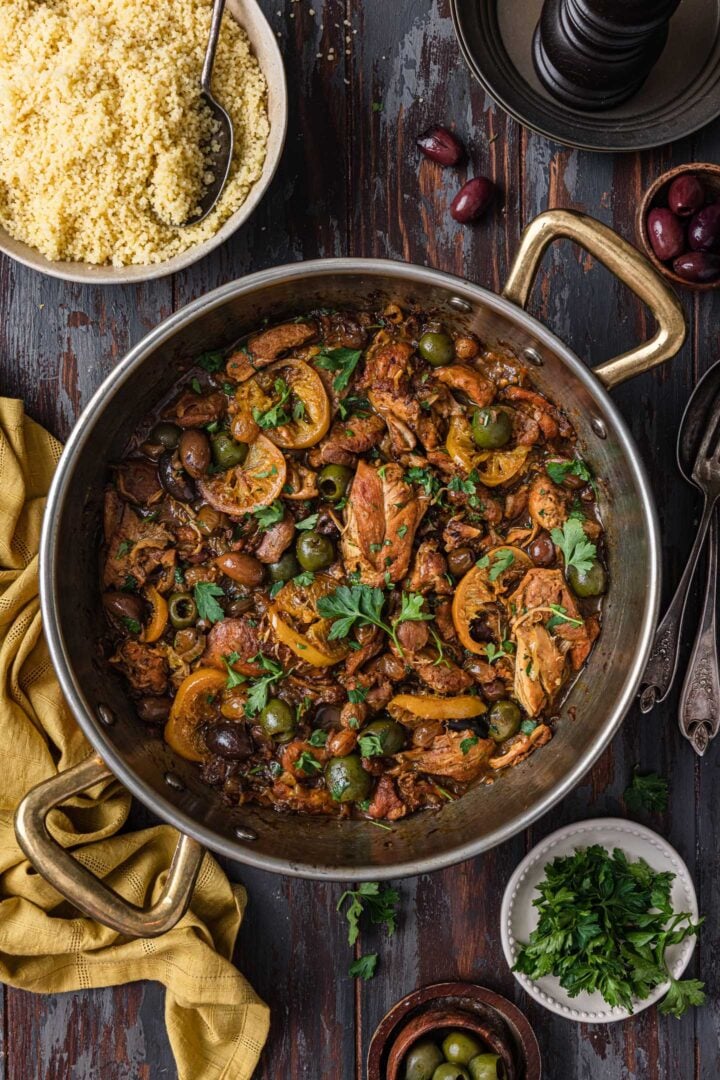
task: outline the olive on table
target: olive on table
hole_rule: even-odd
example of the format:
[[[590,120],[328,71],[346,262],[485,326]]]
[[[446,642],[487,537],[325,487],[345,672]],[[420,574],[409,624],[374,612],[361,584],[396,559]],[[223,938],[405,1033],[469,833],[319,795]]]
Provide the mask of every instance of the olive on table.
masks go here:
[[[168,613],[173,627],[177,630],[185,629],[193,625],[197,618],[197,606],[192,596],[188,593],[177,592],[170,595],[168,602]]]
[[[452,217],[461,224],[467,224],[474,221],[487,211],[494,199],[496,190],[494,183],[486,177],[476,177],[467,181],[456,195],[451,204],[450,211]]]
[[[208,469],[211,461],[211,452],[210,443],[206,434],[202,431],[195,429],[189,429],[184,431],[180,439],[178,449],[180,460],[186,472],[194,479],[204,476]]]
[[[675,214],[681,217],[689,217],[703,206],[705,201],[705,192],[703,184],[695,174],[688,173],[676,177],[670,185],[667,196],[669,209]]]
[[[720,255],[711,253],[698,251],[686,253],[673,260],[673,270],[679,276],[690,282],[698,284],[705,284],[713,282],[720,278]]]
[[[655,208],[650,211],[647,220],[647,227],[650,244],[657,258],[663,261],[668,261],[680,254],[686,249],[685,231],[683,224],[678,217],[667,208]]]
[[[450,552],[447,557],[448,565],[451,574],[455,576],[461,576],[468,572],[474,565],[476,561],[475,553],[468,547],[459,547]]]
[[[372,781],[370,774],[366,772],[362,766],[360,757],[356,754],[350,754],[343,757],[333,757],[325,765],[324,774],[326,785],[333,799],[339,803],[359,802],[365,799],[369,794]]]
[[[556,556],[555,546],[548,532],[542,531],[535,538],[528,546],[526,550],[533,563],[537,566],[546,568],[551,566],[555,562]]]
[[[467,1065],[470,1060],[482,1052],[483,1046],[475,1037],[462,1030],[454,1030],[449,1033],[442,1042],[442,1049],[447,1061],[457,1065]]]
[[[470,1060],[468,1064],[468,1070],[472,1080],[501,1080],[504,1076],[504,1070],[501,1059],[498,1054],[490,1053],[481,1053]]]
[[[390,756],[400,752],[405,744],[405,731],[402,725],[390,719],[379,719],[371,722],[362,729],[361,737],[375,735],[381,744],[383,755]]]
[[[499,743],[516,734],[520,728],[521,720],[521,714],[519,706],[509,698],[495,702],[488,715],[489,727],[489,734],[492,739]]]
[[[318,478],[318,488],[322,497],[332,502],[336,502],[343,498],[348,488],[353,475],[352,470],[347,466],[335,464],[331,464],[324,467],[320,472]]]
[[[158,724],[163,723],[167,720],[172,704],[172,700],[168,697],[154,697],[148,696],[138,700],[136,704],[136,711],[141,720],[149,724]]]
[[[316,531],[308,531],[301,534],[298,538],[296,544],[296,556],[303,570],[314,572],[323,570],[329,567],[335,560],[335,547],[330,539]]]
[[[268,574],[272,582],[285,582],[296,576],[300,573],[300,565],[294,553],[286,551],[278,562],[267,565]]]
[[[453,341],[448,334],[438,331],[428,331],[422,335],[418,343],[418,351],[421,357],[433,366],[444,366],[449,364],[453,361],[455,353]]]
[[[196,497],[196,490],[195,485],[191,478],[175,463],[173,451],[167,450],[159,457],[158,468],[158,474],[162,486],[169,495],[180,502],[192,502]]]
[[[215,558],[215,563],[227,577],[240,584],[249,587],[256,587],[262,583],[265,573],[265,567],[255,557],[239,552],[229,552]]]
[[[287,742],[294,735],[296,724],[294,711],[289,704],[278,698],[271,698],[259,714],[259,722],[265,734],[279,742]]]
[[[425,156],[443,166],[455,166],[463,160],[465,155],[464,147],[456,135],[441,125],[434,125],[427,129],[417,138],[416,143],[418,147]]]
[[[112,591],[103,594],[102,601],[104,608],[111,616],[124,620],[128,619],[141,625],[144,615],[144,604],[140,596],[120,591]]]
[[[493,406],[489,406],[475,410],[472,419],[472,433],[474,441],[480,449],[497,449],[505,445],[510,439],[512,432],[512,421],[507,411]]]
[[[204,740],[207,747],[211,752],[227,760],[244,760],[251,756],[253,749],[252,741],[245,725],[240,723],[222,722],[209,727],[204,733]]]
[[[412,1046],[405,1059],[405,1067],[404,1080],[432,1080],[433,1074],[438,1065],[443,1063],[443,1055],[436,1043],[429,1039],[422,1039]]]
[[[468,1070],[463,1065],[446,1062],[437,1067],[432,1077],[432,1080],[471,1080]]]
[[[214,463],[221,469],[227,469],[243,463],[248,453],[248,447],[246,443],[238,442],[225,432],[218,432],[211,437],[212,454]]]
[[[151,431],[148,437],[148,443],[161,445],[167,449],[172,450],[176,449],[182,434],[182,429],[177,425],[173,423],[164,421],[158,423]]]
[[[691,218],[688,228],[688,246],[693,251],[714,252],[720,250],[720,203],[713,203],[701,209]]]
[[[600,561],[594,559],[588,571],[580,571],[573,564],[566,569],[566,576],[571,587],[576,595],[582,598],[598,597],[604,593],[606,586],[606,573]]]

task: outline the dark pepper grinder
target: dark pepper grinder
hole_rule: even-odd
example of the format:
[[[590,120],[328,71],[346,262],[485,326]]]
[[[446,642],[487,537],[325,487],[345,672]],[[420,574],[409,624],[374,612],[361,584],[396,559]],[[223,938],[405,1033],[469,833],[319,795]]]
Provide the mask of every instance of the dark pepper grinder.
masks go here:
[[[538,76],[548,92],[568,106],[587,111],[606,109],[619,105],[637,92],[661,54],[667,39],[669,20],[681,0],[545,0],[533,41],[533,59]]]

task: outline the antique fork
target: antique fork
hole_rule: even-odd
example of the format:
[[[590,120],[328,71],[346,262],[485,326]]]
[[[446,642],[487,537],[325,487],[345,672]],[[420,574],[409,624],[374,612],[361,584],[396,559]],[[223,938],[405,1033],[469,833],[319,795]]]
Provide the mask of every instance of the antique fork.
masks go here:
[[[715,737],[720,727],[720,674],[718,660],[716,620],[719,534],[717,512],[712,516],[708,540],[708,560],[706,589],[701,620],[681,692],[678,717],[680,730],[690,742],[698,755],[703,755],[711,739]]]

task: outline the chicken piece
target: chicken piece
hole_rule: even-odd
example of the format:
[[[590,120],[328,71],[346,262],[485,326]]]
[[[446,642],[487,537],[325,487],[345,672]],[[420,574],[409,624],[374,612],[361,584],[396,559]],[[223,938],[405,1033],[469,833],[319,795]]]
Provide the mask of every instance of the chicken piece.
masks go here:
[[[307,666],[307,673],[296,669],[283,680],[283,688],[294,701],[299,702],[306,697],[310,698],[314,704],[340,704],[346,699],[346,693],[344,687],[337,681],[326,681],[318,678],[318,669]],[[293,656],[288,663],[297,662],[297,658]]]
[[[182,428],[202,427],[224,417],[227,405],[227,401],[224,394],[219,391],[213,391],[206,394],[197,394],[193,391],[184,391],[178,399],[164,410],[163,417],[172,421]]]
[[[362,385],[373,408],[386,421],[395,452],[399,454],[412,450],[416,443],[416,433],[420,434],[421,426],[427,428],[427,417],[423,417],[422,409],[411,387],[413,348],[408,342],[389,342],[370,355],[367,360]]]
[[[259,561],[265,564],[270,564],[278,562],[284,552],[292,542],[295,534],[295,522],[292,516],[287,511],[282,520],[268,528],[264,533],[261,541],[254,554]]]
[[[488,770],[490,756],[495,748],[495,743],[489,739],[477,739],[476,733],[470,729],[462,731],[448,731],[434,738],[429,750],[420,748],[402,752],[396,755],[397,767],[391,770],[391,775],[401,774],[409,767],[417,771],[437,776],[446,777],[465,783],[475,780]],[[464,753],[460,745],[465,742]]]
[[[378,444],[385,430],[385,424],[382,418],[374,414],[366,413],[361,416],[357,415],[335,422],[321,443],[310,452],[309,457],[310,464],[316,468],[326,464],[334,464],[354,466],[357,455],[368,451]]]
[[[520,446],[533,446],[541,441],[542,435],[539,424],[521,403],[516,403],[512,416],[512,436],[515,443]]]
[[[569,589],[562,572],[558,569],[550,569],[535,567],[526,572],[517,588],[508,598],[507,602],[510,608],[519,616],[536,608],[545,609],[540,621],[546,621],[550,614],[548,610],[551,606],[562,607],[568,617],[568,622],[559,622],[555,629],[555,633],[568,640],[576,640],[585,635],[584,627],[574,626],[572,620],[581,620],[575,599]]]
[[[385,681],[369,689],[365,702],[368,710],[372,713],[384,710],[396,692],[391,682]]]
[[[446,642],[452,642],[457,640],[457,634],[452,616],[452,606],[450,600],[445,600],[438,604],[435,610],[435,624],[441,638]]]
[[[529,488],[527,503],[528,511],[533,522],[541,528],[550,531],[555,528],[560,528],[567,519],[569,511],[567,497],[563,490],[552,482],[545,474],[541,473],[533,481]]]
[[[231,355],[227,362],[226,373],[229,378],[237,382],[243,382],[250,378],[260,369],[266,366],[288,350],[299,348],[316,336],[317,330],[315,324],[308,322],[292,322],[270,328],[252,337],[248,342],[247,346]]]
[[[109,499],[105,506],[111,508],[106,512],[107,524],[115,526],[107,546],[107,552],[103,573],[103,588],[122,588],[129,576],[134,578],[137,585],[142,587],[151,573],[162,565],[166,550],[173,541],[173,537],[166,527],[158,522],[140,518],[129,505],[125,504],[118,518],[113,500]]]
[[[376,820],[385,819],[393,821],[404,817],[407,813],[407,808],[397,793],[393,779],[389,775],[385,774],[380,777],[376,788],[373,794],[366,812],[370,818]]]
[[[448,566],[444,555],[440,552],[438,542],[433,539],[422,541],[417,548],[408,585],[409,591],[426,595],[432,592],[439,594],[450,594],[453,590],[448,578]]]
[[[489,765],[494,769],[498,769],[517,764],[528,756],[534,749],[547,743],[552,737],[552,730],[548,725],[540,724],[528,735],[519,734],[506,752],[490,759]]]
[[[156,465],[151,461],[145,458],[130,458],[118,468],[116,482],[117,490],[124,499],[141,506],[149,506],[159,501],[164,496],[164,491],[160,482]]]
[[[378,627],[373,626],[369,627],[361,627],[357,632],[357,638],[360,648],[349,652],[345,662],[345,671],[348,676],[354,675],[363,665],[381,652],[384,646],[384,640],[383,631]]]
[[[283,769],[297,780],[301,782],[317,779],[321,771],[310,764],[309,770],[297,767],[297,761],[305,753],[309,753],[320,765],[324,764],[331,755],[326,748],[314,746],[302,739],[296,738],[284,745],[280,754],[280,759]]]
[[[291,459],[286,459],[287,469],[287,475],[283,498],[290,501],[302,501],[312,499],[318,496],[317,475],[313,470]]]
[[[438,368],[434,373],[435,378],[453,390],[461,392],[474,404],[481,407],[489,405],[495,399],[496,389],[494,383],[484,377],[477,369],[465,364],[452,364],[445,367]]]
[[[134,690],[140,694],[162,695],[166,692],[168,684],[168,670],[165,656],[157,647],[140,643],[130,639],[121,643],[115,656],[109,661],[120,669]]]
[[[251,662],[251,658],[257,655],[261,649],[261,642],[257,628],[251,625],[247,618],[226,618],[214,624],[209,632],[206,649],[202,659],[202,663],[225,671],[227,667],[226,659],[237,652],[239,658],[230,665],[237,673],[252,677],[260,675],[263,670],[260,664]]]
[[[537,716],[553,699],[561,687],[564,679],[566,659],[557,642],[542,624],[526,622],[516,628],[515,634],[517,650],[515,668],[514,695],[531,718]]]
[[[359,573],[362,583],[375,587],[398,581],[405,576],[408,570],[416,531],[428,506],[428,497],[414,494],[413,489],[405,480],[402,467],[392,462],[377,469],[361,459],[350,490],[346,516],[346,527],[341,540],[342,556],[347,573]]]
[[[573,428],[566,419],[547,399],[537,392],[518,386],[507,386],[499,394],[504,400],[514,404],[518,403],[523,406],[537,423],[546,440],[550,441],[557,439],[559,435],[565,438],[572,438],[574,434]]]
[[[504,514],[506,520],[511,521],[519,517],[526,512],[528,504],[528,493],[525,488],[521,488],[516,491],[509,494],[505,497]]]
[[[443,542],[446,552],[450,552],[460,547],[471,545],[483,536],[483,529],[465,522],[462,516],[455,516],[448,521],[443,532]]]
[[[408,771],[394,778],[400,797],[411,814],[422,808],[438,808],[444,804],[445,799],[435,784],[423,778],[416,773]]]
[[[334,312],[319,317],[320,337],[326,349],[337,348],[345,348],[353,350],[362,350],[367,343],[368,331],[354,312]]]
[[[337,815],[341,813],[341,806],[334,801],[328,789],[324,787],[311,787],[295,782],[285,783],[282,776],[267,793],[270,804],[280,810],[306,814],[326,814]]]
[[[434,647],[414,653],[407,653],[404,658],[406,663],[411,667],[422,681],[437,693],[445,695],[454,695],[459,694],[468,689],[473,683],[472,676],[445,655],[441,663],[437,663],[437,649]]]

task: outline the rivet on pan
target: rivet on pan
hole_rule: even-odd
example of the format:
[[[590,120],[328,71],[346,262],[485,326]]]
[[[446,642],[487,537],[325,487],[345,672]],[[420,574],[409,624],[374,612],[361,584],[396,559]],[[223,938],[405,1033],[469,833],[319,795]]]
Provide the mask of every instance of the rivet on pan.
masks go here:
[[[523,352],[523,355],[526,360],[536,366],[540,367],[544,365],[544,360],[537,350],[531,347],[527,347]]]
[[[116,720],[115,714],[113,712],[106,704],[100,704],[97,708],[97,716],[100,722],[105,726],[109,727],[115,724]]]
[[[248,828],[243,826],[237,826],[234,830],[236,836],[239,840],[250,841],[256,841],[258,838],[255,832]]]
[[[451,307],[458,311],[465,313],[469,313],[472,309],[471,304],[459,297],[451,297],[448,302]]]
[[[607,438],[607,430],[604,422],[599,418],[593,418],[591,422],[591,426],[596,435],[602,439]]]
[[[185,791],[185,786],[183,782],[175,773],[169,771],[164,774],[165,783],[171,788],[177,791]]]

